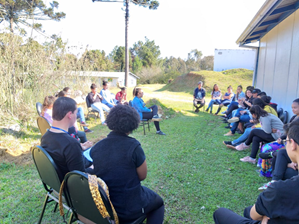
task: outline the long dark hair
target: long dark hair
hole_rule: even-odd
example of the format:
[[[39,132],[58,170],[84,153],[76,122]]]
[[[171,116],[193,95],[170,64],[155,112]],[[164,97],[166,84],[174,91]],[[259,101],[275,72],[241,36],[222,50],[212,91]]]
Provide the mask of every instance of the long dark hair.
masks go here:
[[[246,90],[245,96],[247,100],[251,99],[247,96],[247,91],[250,91],[252,94],[252,90],[250,88]]]
[[[268,112],[262,109],[261,107],[257,105],[253,105],[250,109],[250,113],[253,114],[257,115],[256,116],[256,120],[258,120],[261,118],[259,117],[264,117],[268,116]]]
[[[268,105],[267,103],[260,98],[257,98],[253,100],[253,105],[257,105],[261,107],[263,110],[267,104]]]
[[[213,95],[216,90],[215,91],[215,86],[218,86],[218,91],[221,92],[221,90],[220,90],[218,85],[216,84],[214,84],[212,94]]]
[[[242,91],[243,89],[242,85],[238,85],[237,89],[238,88],[241,88]],[[239,93],[237,91],[236,99],[240,98],[239,97]]]

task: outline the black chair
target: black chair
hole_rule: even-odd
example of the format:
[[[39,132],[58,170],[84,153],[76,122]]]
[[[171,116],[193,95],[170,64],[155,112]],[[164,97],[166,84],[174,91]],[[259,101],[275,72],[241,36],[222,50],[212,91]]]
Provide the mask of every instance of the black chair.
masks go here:
[[[149,123],[151,119],[142,119],[140,123],[141,124],[139,125],[143,127],[144,135],[146,135],[145,128],[146,124],[148,127],[149,132],[150,130],[150,128]],[[133,107],[131,99],[129,102],[129,106]]]
[[[35,146],[32,150],[32,155],[34,163],[38,172],[43,185],[47,193],[46,196],[38,223],[41,223],[47,204],[52,202],[56,202],[55,208],[54,209],[54,213],[56,210],[58,205],[59,199],[59,193],[61,182],[63,178],[55,163],[52,158],[47,152],[47,151],[40,146]],[[70,208],[65,204],[62,205],[68,210],[70,210]]]
[[[288,122],[288,112],[287,111],[283,111],[283,112],[279,117],[281,121],[285,124]]]
[[[98,111],[91,108],[91,104],[88,98],[88,95],[86,98],[86,102],[88,113],[87,114],[87,118],[89,118],[89,115],[92,114],[95,116],[95,122],[98,116],[99,118],[99,112]]]
[[[39,116],[37,119],[37,124],[40,131],[42,137],[47,131],[47,130],[51,128],[51,126],[47,119],[42,116]]]
[[[108,197],[102,187],[98,183],[98,189],[103,202],[110,217],[111,218],[103,218],[96,205],[92,196],[89,185],[88,178],[88,174],[78,171],[73,171],[66,174],[64,180],[65,184],[64,186],[66,199],[72,208],[73,212],[69,220],[69,223],[79,220],[85,223],[93,223],[102,224],[114,223],[114,217],[112,208],[109,201]],[[129,223],[132,224],[137,224],[141,223],[145,220],[146,216],[145,215]]]
[[[283,109],[281,108],[280,107],[277,111],[277,114],[279,118],[280,118],[280,117],[283,113]]]
[[[41,116],[42,106],[42,104],[38,102],[36,104],[36,109],[39,116]]]

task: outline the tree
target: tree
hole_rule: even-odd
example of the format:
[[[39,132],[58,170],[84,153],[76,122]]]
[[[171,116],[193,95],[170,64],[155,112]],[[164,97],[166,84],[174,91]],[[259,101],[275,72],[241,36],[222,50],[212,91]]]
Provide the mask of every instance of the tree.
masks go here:
[[[36,20],[50,20],[59,21],[63,18],[65,18],[65,13],[61,12],[54,12],[55,9],[58,9],[59,3],[55,1],[51,2],[49,7],[47,8],[43,1],[44,0],[0,0],[0,22],[7,21],[10,25],[10,32],[14,33],[14,25],[20,28],[20,24],[30,27],[36,30],[41,30],[42,26],[40,23],[35,23]],[[32,24],[29,23],[28,20],[32,20]]]
[[[201,61],[201,68],[204,70],[213,70],[214,62],[214,56],[205,56]]]
[[[145,38],[145,43],[144,43],[141,41],[139,41],[133,45],[133,47],[131,50],[132,53],[133,51],[134,56],[138,56],[142,62],[143,66],[146,67],[150,67],[158,64],[159,60],[159,57],[161,53],[159,49],[159,46],[155,45],[155,41],[150,41],[146,36]]]

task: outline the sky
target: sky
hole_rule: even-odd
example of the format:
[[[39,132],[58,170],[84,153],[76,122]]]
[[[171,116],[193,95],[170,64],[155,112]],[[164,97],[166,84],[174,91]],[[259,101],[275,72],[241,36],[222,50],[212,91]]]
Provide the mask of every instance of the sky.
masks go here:
[[[146,36],[149,40],[154,40],[156,45],[160,46],[161,57],[179,57],[183,59],[187,58],[189,52],[194,49],[202,50],[203,56],[214,55],[214,49],[239,49],[236,41],[266,0],[159,0],[161,6],[156,10],[151,10],[130,4],[129,33],[129,48],[138,41],[144,41]],[[68,41],[69,51],[77,54],[83,52],[86,48],[103,50],[108,54],[112,51],[115,46],[125,46],[125,13],[123,3],[101,2],[92,2],[92,0],[56,0],[60,3],[58,11],[62,11],[66,13],[66,18],[58,22],[48,21],[43,23],[43,28],[48,35],[56,34],[60,35],[64,41]],[[34,34],[37,38],[41,39],[35,32]],[[43,2],[50,2],[49,0]]]

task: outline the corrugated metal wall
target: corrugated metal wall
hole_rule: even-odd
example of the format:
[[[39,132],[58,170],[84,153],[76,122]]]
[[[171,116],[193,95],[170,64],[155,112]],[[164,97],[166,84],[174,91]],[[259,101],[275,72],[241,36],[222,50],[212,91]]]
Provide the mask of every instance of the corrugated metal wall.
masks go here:
[[[292,116],[291,108],[291,104],[294,99],[299,97],[299,20],[299,10],[297,10],[263,37],[260,42],[260,47],[258,67],[257,76],[255,86],[263,90],[272,97],[272,101],[278,103],[278,107],[281,107],[288,111]]]

